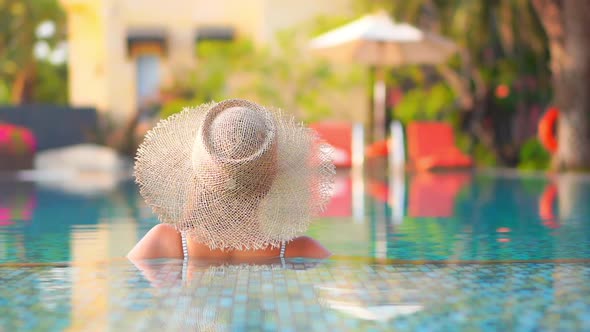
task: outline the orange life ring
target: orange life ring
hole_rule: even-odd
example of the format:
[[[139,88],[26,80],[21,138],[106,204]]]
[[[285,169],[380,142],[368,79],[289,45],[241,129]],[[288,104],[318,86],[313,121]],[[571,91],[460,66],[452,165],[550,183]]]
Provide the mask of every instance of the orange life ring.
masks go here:
[[[554,153],[557,151],[558,146],[558,142],[556,136],[556,123],[558,119],[559,115],[559,111],[556,107],[551,107],[541,118],[539,122],[538,129],[538,137],[541,143],[549,152]]]

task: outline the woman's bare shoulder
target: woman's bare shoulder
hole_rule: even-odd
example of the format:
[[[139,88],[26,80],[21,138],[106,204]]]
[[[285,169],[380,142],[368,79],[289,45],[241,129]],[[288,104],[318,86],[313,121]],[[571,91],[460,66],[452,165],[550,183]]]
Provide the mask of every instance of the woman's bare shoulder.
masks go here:
[[[286,250],[286,256],[292,258],[296,257],[322,259],[330,257],[332,255],[330,251],[313,238],[306,236],[302,236],[294,239],[288,243]]]
[[[183,258],[182,243],[180,233],[172,226],[168,224],[158,224],[151,229],[135,246],[128,254],[127,257],[132,260],[158,258]]]

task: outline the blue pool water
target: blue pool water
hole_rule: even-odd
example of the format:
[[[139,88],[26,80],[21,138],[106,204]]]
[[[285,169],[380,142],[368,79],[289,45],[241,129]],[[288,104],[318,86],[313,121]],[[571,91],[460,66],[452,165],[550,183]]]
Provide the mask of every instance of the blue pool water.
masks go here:
[[[390,179],[355,178],[346,173],[339,174],[333,203],[307,232],[334,252],[334,257],[325,261],[294,260],[285,263],[273,262],[263,265],[221,265],[163,260],[132,264],[123,256],[157,221],[138,195],[132,181],[93,191],[77,184],[0,181],[0,331],[121,330],[256,330],[314,331],[337,330],[491,330],[590,330],[590,178],[572,175],[552,177],[491,172],[408,175]]]

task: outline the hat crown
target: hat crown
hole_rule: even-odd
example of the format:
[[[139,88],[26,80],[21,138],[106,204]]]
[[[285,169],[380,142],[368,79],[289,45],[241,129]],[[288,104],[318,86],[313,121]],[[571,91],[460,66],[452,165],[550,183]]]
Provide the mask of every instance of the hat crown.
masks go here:
[[[228,165],[240,165],[244,166],[264,162],[269,162],[275,145],[275,123],[271,114],[256,104],[243,100],[231,99],[219,103],[210,108],[206,114],[199,133],[193,154],[193,164],[196,168],[200,167],[199,159],[204,158],[221,166]]]
[[[230,107],[215,116],[211,122],[208,132],[205,137],[208,141],[209,153],[223,160],[243,160],[257,155],[260,150],[266,148],[267,142],[272,137],[272,129],[263,113],[246,107]]]

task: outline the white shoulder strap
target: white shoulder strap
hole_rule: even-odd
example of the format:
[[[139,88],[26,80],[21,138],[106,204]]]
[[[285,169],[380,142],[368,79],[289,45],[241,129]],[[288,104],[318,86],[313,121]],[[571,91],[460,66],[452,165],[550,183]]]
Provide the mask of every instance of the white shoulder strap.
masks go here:
[[[286,241],[282,241],[281,243],[280,252],[280,256],[278,257],[282,258],[285,258],[286,244],[287,244]]]
[[[183,283],[187,283],[188,264],[188,260],[189,256],[188,253],[188,249],[186,236],[182,231],[181,234],[182,245],[183,255],[182,276]]]
[[[182,247],[183,253],[183,258],[184,260],[188,260],[189,256],[188,254],[188,250],[187,241],[185,233],[181,232]]]

